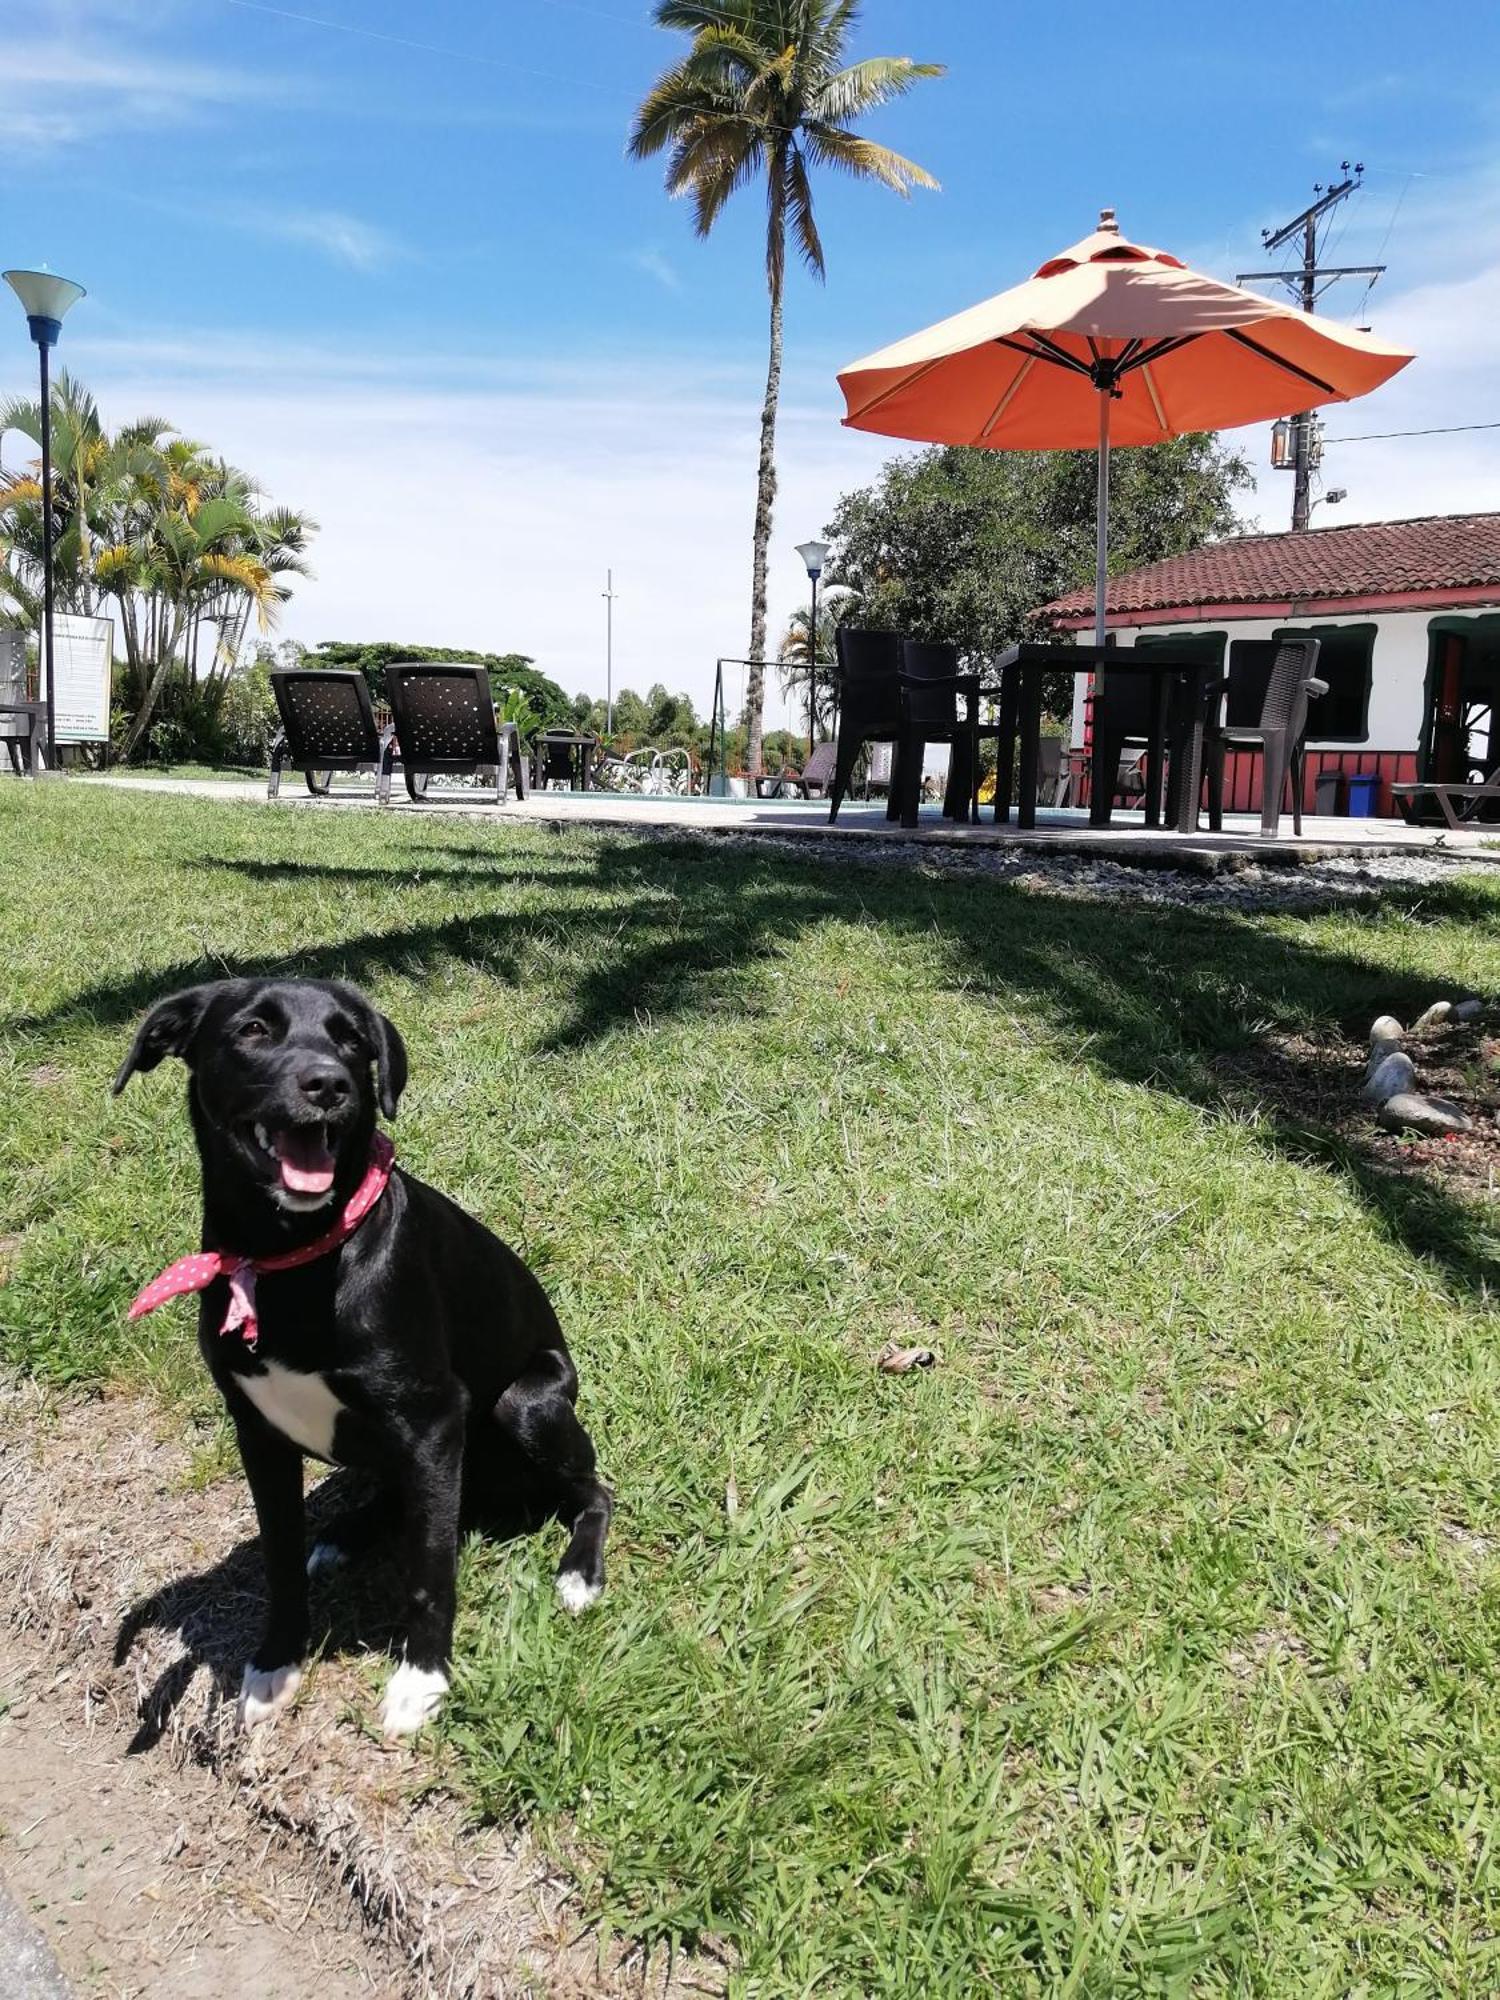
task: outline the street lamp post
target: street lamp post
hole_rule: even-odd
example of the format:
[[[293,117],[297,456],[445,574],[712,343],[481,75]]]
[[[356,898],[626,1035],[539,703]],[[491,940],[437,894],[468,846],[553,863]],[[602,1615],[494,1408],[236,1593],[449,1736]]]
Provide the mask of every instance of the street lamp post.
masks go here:
[[[815,744],[815,718],[818,584],[830,545],[819,541],[809,541],[797,546],[797,551],[804,563],[811,586],[811,606],[809,640],[809,759],[812,755]]]
[[[53,521],[51,466],[49,353],[59,338],[63,318],[72,305],[85,296],[84,287],[46,271],[8,270],[3,273],[26,311],[30,334],[39,351],[43,540],[43,631],[45,662],[44,690],[47,769],[58,769],[55,735],[55,670],[53,640]]]
[[[608,569],[606,591],[601,594],[606,602],[607,612],[606,637],[606,736],[612,738],[613,734],[612,665],[612,606],[617,595],[612,588],[612,569]]]

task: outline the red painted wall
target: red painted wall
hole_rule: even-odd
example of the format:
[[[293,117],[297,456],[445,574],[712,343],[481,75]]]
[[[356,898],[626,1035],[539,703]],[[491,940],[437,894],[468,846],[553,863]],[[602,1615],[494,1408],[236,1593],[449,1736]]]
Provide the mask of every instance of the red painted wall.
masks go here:
[[[1308,750],[1305,763],[1303,811],[1312,814],[1316,801],[1316,778],[1322,771],[1335,770],[1347,775],[1374,773],[1380,778],[1374,812],[1381,817],[1400,817],[1389,790],[1394,783],[1415,782],[1417,775],[1417,759],[1415,751],[1381,751],[1357,747],[1344,750]],[[1261,753],[1257,750],[1229,750],[1225,759],[1224,802],[1225,812],[1258,813],[1261,806]],[[1068,798],[1071,804],[1087,805],[1091,795],[1089,760],[1085,752],[1073,752],[1069,763],[1075,779]],[[1341,799],[1340,811],[1348,810]]]

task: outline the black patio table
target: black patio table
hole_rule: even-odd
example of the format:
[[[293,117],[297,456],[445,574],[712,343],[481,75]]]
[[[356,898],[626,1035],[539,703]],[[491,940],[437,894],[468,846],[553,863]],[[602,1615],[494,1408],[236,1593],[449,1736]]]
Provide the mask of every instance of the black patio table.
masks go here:
[[[1180,833],[1196,830],[1201,780],[1203,736],[1201,690],[1211,670],[1145,649],[1023,642],[1011,647],[991,663],[985,679],[998,682],[1000,732],[996,773],[995,822],[1007,821],[1012,800],[1012,743],[1020,733],[1020,769],[1016,789],[1017,827],[1025,831],[1035,827],[1043,675],[1050,673],[1144,673],[1154,677],[1144,800],[1145,826],[1155,827],[1161,824],[1162,781],[1171,680],[1186,680],[1192,723],[1179,736],[1167,808]],[[1095,756],[1089,822],[1095,827],[1110,825],[1116,773],[1100,771]]]
[[[600,739],[592,733],[552,727],[538,732],[534,747],[535,786],[539,791],[544,790],[552,770],[551,753],[556,752],[566,759],[570,790],[589,791],[592,781],[593,761]]]

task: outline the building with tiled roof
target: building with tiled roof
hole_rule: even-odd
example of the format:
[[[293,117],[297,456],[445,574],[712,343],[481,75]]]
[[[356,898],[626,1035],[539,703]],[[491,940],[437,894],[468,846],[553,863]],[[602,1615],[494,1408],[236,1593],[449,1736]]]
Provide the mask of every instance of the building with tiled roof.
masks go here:
[[[1115,644],[1168,645],[1219,666],[1235,638],[1268,638],[1285,631],[1312,632],[1321,639],[1319,675],[1329,682],[1329,693],[1314,705],[1309,741],[1307,806],[1313,808],[1320,772],[1376,776],[1378,811],[1392,812],[1391,784],[1421,778],[1464,780],[1500,764],[1500,729],[1491,730],[1500,691],[1500,512],[1354,524],[1310,531],[1237,536],[1115,577],[1108,584],[1107,619]],[[1033,615],[1055,632],[1092,632],[1095,612],[1092,586],[1059,598]],[[1258,804],[1259,755],[1246,752],[1235,757],[1226,803],[1240,810]],[[1081,684],[1073,740],[1087,727]]]
[[[1500,512],[1356,524],[1301,532],[1236,536],[1110,579],[1107,602],[1111,625],[1149,623],[1149,614],[1173,612],[1175,622],[1234,606],[1238,617],[1254,606],[1268,616],[1315,615],[1326,605],[1342,613],[1356,600],[1362,609],[1426,608],[1436,599],[1452,604],[1494,603],[1500,595],[1500,516]],[[1091,585],[1044,606],[1037,616],[1056,629],[1092,629],[1095,607]]]

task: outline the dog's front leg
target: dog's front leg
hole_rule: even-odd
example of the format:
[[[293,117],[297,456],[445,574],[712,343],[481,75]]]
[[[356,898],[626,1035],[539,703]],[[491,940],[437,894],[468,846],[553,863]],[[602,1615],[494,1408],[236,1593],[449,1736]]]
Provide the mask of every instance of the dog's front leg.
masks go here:
[[[456,1402],[412,1436],[404,1470],[407,1625],[403,1661],[387,1684],[382,1705],[382,1727],[387,1736],[409,1735],[434,1716],[447,1689],[455,1603],[458,1530],[465,1424],[463,1404]]]
[[[307,1590],[303,1548],[304,1532],[302,1455],[299,1449],[269,1428],[256,1412],[234,1413],[241,1457],[257,1515],[268,1596],[266,1621],[261,1641],[244,1670],[239,1701],[240,1725],[251,1728],[270,1721],[293,1700],[299,1685],[308,1636]]]

